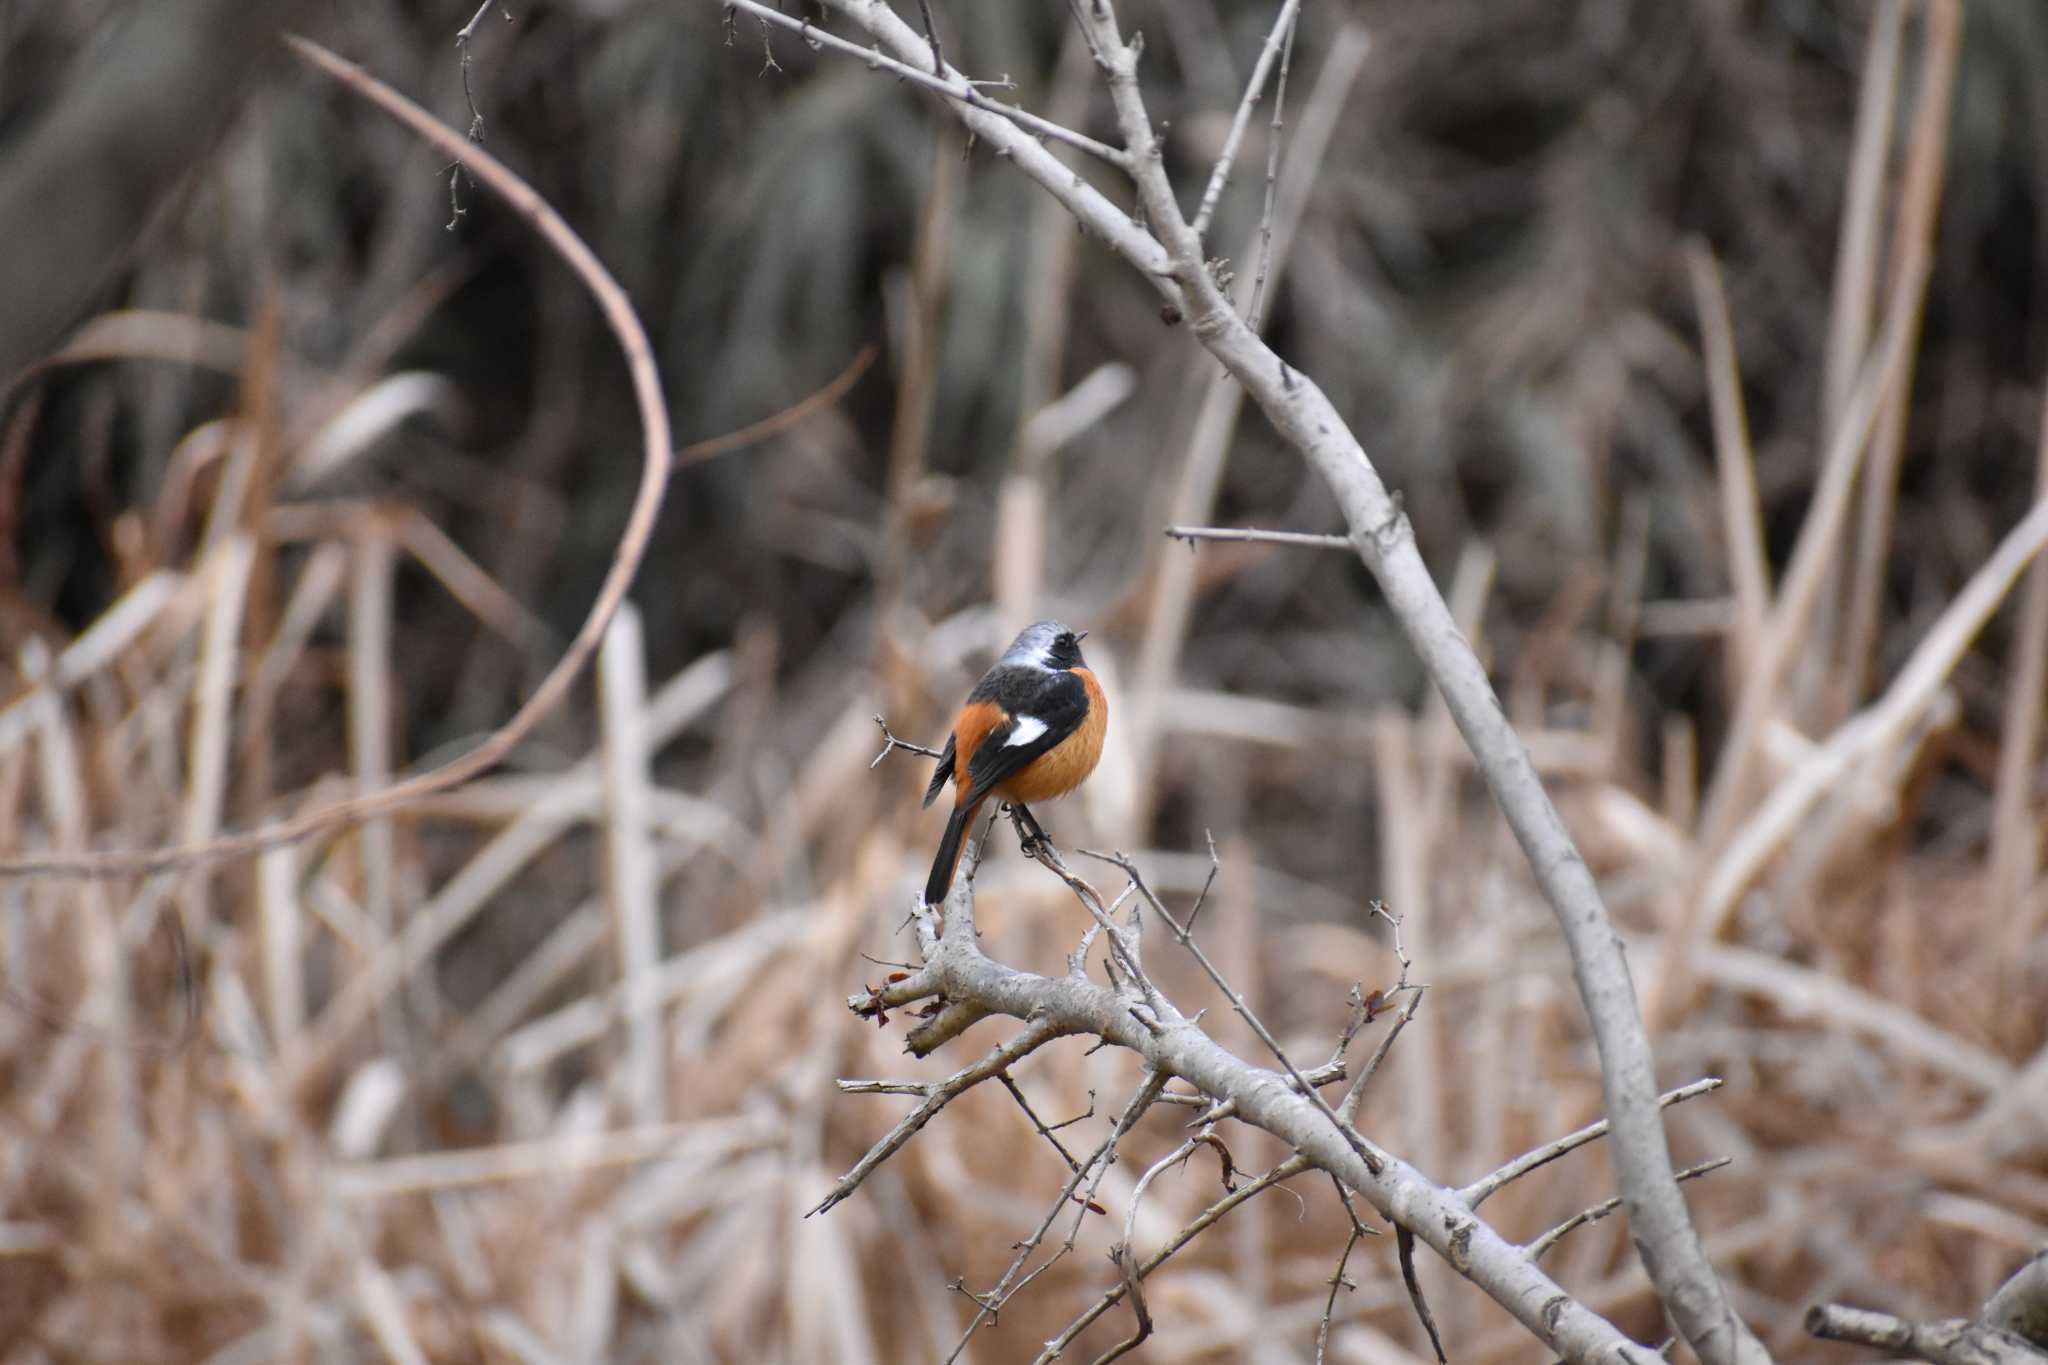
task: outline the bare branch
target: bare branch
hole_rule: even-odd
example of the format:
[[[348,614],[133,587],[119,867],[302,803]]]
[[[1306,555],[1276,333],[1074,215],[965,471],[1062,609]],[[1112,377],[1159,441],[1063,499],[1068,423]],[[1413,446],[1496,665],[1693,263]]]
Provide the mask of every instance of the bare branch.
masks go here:
[[[1808,1332],[1817,1338],[1872,1346],[1896,1357],[1919,1359],[1939,1365],[2041,1365],[2042,1352],[2018,1337],[1994,1327],[1960,1318],[1920,1324],[1882,1312],[1829,1304],[1811,1308],[1803,1321]]]
[[[1375,1234],[1376,1230],[1368,1228],[1359,1220],[1350,1200],[1350,1193],[1339,1183],[1337,1187],[1340,1200],[1350,1220],[1351,1228],[1347,1241],[1329,1281],[1330,1292],[1318,1325],[1316,1340],[1316,1363],[1320,1365],[1325,1360],[1329,1335],[1338,1289],[1356,1287],[1343,1275],[1352,1251],[1367,1235]],[[1430,1328],[1433,1342],[1435,1338],[1433,1322]],[[1411,1237],[1405,1245],[1412,1245]]]
[[[1259,252],[1251,298],[1246,314],[1247,325],[1255,332],[1260,331],[1265,289],[1273,258],[1272,231],[1279,162],[1281,153],[1284,107],[1287,80],[1298,22],[1298,16],[1287,21],[1285,37],[1282,46],[1269,136],[1264,198],[1259,225]]]
[[[1021,1090],[1007,1072],[999,1072],[996,1077],[1023,1111],[1037,1132],[1047,1140],[1061,1157],[1071,1171],[1079,1172],[1081,1166],[1054,1134],[1054,1130],[1041,1120],[1031,1106]],[[1093,1093],[1091,1092],[1089,1110],[1080,1119],[1093,1114]],[[1079,1117],[1066,1123],[1079,1122]]]
[[[1167,537],[1193,543],[1200,540],[1264,543],[1355,551],[1357,547],[1349,537],[1340,535],[1240,528],[1224,528],[1167,526],[1163,532]]]
[[[1987,1324],[2022,1337],[2048,1352],[2048,1250],[2043,1250],[2014,1273],[1987,1302],[1981,1319]]]
[[[983,955],[971,930],[971,883],[961,882],[947,901],[945,932],[934,941],[927,966],[907,980],[854,998],[856,1009],[936,995],[986,1012],[1049,1025],[1066,1034],[1088,1034],[1137,1053],[1157,1082],[1143,1098],[1148,1107],[1168,1078],[1178,1078],[1210,1096],[1237,1101],[1239,1119],[1273,1134],[1298,1152],[1301,1163],[1328,1171],[1361,1195],[1383,1216],[1401,1223],[1516,1317],[1531,1332],[1568,1359],[1614,1365],[1654,1365],[1656,1357],[1575,1300],[1459,1200],[1396,1157],[1376,1151],[1378,1167],[1369,1167],[1321,1106],[1291,1085],[1284,1074],[1251,1066],[1218,1045],[1198,1024],[1170,1009],[1149,1027],[1134,1014],[1129,990],[1106,987],[1069,971],[1050,977],[1010,968]],[[992,1310],[1027,1281],[1021,1259],[982,1303]],[[1026,1247],[1034,1250],[1083,1181],[1077,1173]],[[1081,1161],[1084,1173],[1097,1167],[1097,1157]],[[1298,1171],[1276,1168],[1278,1179]],[[1222,1212],[1236,1204],[1219,1200]]]
[[[1388,1054],[1399,1035],[1420,1008],[1426,991],[1426,987],[1415,987],[1408,1003],[1395,1018],[1388,1031],[1353,1084],[1337,1107],[1338,1114],[1348,1123],[1352,1121],[1367,1086]]]
[[[953,1365],[983,1321],[992,1317],[1014,1294],[1072,1250],[1079,1227],[1079,1217],[1091,1207],[1095,1190],[1114,1159],[1118,1142],[1156,1100],[1168,1077],[1156,1068],[1148,1071],[1139,1089],[1117,1119],[1108,1136],[1076,1170],[1033,1234],[1020,1245],[1017,1255],[993,1289],[982,1295],[972,1295],[979,1307],[945,1364]],[[1062,1211],[1066,1208],[1091,1170],[1096,1174],[1072,1230],[1061,1249],[1036,1270],[1019,1279],[1020,1273]]]
[[[1532,1261],[1540,1259],[1565,1235],[1583,1225],[1603,1219],[1620,1207],[1623,1201],[1620,1197],[1613,1197],[1589,1208],[1551,1229],[1526,1247],[1526,1253]],[[1733,1158],[1723,1157],[1704,1162],[1677,1172],[1676,1179],[1682,1182],[1714,1171],[1732,1163]]]
[[[1147,1277],[1231,1211],[1253,1198],[1285,1181],[1315,1168],[1305,1157],[1297,1155],[1283,1162],[1264,1175],[1213,1203],[1187,1224],[1164,1246],[1136,1270],[1135,1277],[1140,1280]],[[1110,1289],[1045,1346],[1033,1365],[1044,1365],[1060,1356],[1076,1337],[1123,1298],[1129,1288],[1127,1279]]]
[[[930,0],[919,0],[926,33],[931,49],[934,75],[943,79],[946,69],[940,40],[931,5]]]
[[[995,1048],[978,1061],[926,1089],[924,1101],[886,1134],[838,1181],[822,1201],[806,1213],[806,1217],[825,1212],[850,1195],[880,1165],[903,1146],[947,1104],[972,1087],[1002,1072],[1063,1032],[1051,1019],[1043,1019],[1029,1023],[1023,1031]]]
[[[1440,1365],[1447,1365],[1447,1359],[1433,1314],[1429,1308],[1414,1263],[1414,1233],[1405,1226],[1397,1229],[1397,1257],[1404,1285],[1413,1307],[1429,1338]]]
[[[885,747],[869,765],[870,770],[874,769],[895,750],[899,748],[922,756],[937,759],[943,757],[942,752],[913,742],[903,740],[893,734],[882,715],[877,714],[872,718],[881,730],[885,741]]]
[[[1504,1185],[1560,1157],[1605,1135],[1609,1124],[1602,1119],[1530,1151],[1458,1191],[1460,1197],[1474,1209]],[[1722,1079],[1709,1077],[1670,1091],[1659,1097],[1659,1107],[1668,1107],[1718,1089],[1723,1083]]]
[[[1199,204],[1192,227],[1196,235],[1206,239],[1213,214],[1228,180],[1252,111],[1262,94],[1284,41],[1291,45],[1294,22],[1300,0],[1285,0],[1257,60]]]
[[[1115,148],[1026,111],[982,95],[975,82],[949,74],[952,69],[941,66],[936,75],[884,54],[879,48],[863,48],[814,25],[809,20],[786,14],[759,0],[721,0],[728,9],[740,9],[767,23],[798,33],[807,45],[835,50],[855,58],[874,69],[881,70],[924,87],[972,109],[999,116],[1039,136],[1055,139],[1119,168],[1127,166],[1127,155]],[[935,63],[939,58],[935,29],[931,47]]]
[[[1254,1011],[1227,981],[1186,929],[1167,910],[1145,884],[1134,864],[1123,853],[1103,853],[1084,849],[1077,852],[1118,866],[1186,949],[1273,1055],[1277,1058],[1296,1089],[1320,1109],[1369,1169],[1376,1173],[1382,1154],[1344,1119],[1310,1086]]]
[[[1142,274],[1164,300],[1178,304],[1182,293],[1173,280],[1173,264],[1158,240],[1135,222],[1129,212],[1103,195],[1050,152],[1020,126],[985,101],[967,102],[963,97],[953,105],[956,115],[975,137],[989,145],[1068,209],[1088,232],[1097,237]],[[900,66],[922,60],[926,53],[922,37],[887,5],[859,0],[821,0],[825,7],[845,16],[876,40],[884,55],[893,55]],[[851,53],[864,63],[876,53],[855,47]],[[1114,164],[1126,166],[1129,153],[1113,151]],[[908,79],[931,79],[912,66]],[[759,9],[758,0],[738,0]]]

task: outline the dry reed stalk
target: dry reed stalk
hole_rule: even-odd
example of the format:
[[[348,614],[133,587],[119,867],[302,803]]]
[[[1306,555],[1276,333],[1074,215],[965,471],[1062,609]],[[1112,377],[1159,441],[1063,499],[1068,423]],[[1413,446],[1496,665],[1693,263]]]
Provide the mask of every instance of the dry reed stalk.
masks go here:
[[[1023,281],[1024,325],[1018,353],[1018,417],[1007,473],[997,491],[991,572],[999,635],[1012,634],[1039,615],[1046,583],[1047,515],[1051,504],[1050,469],[1060,443],[1046,437],[1041,413],[1053,403],[1061,382],[1076,266],[1075,241],[1062,210],[1042,197],[1031,204]],[[1064,38],[1054,73],[1046,117],[1063,127],[1082,123],[1094,76],[1080,32],[1072,28]]]
[[[1991,831],[1988,854],[1990,891],[2003,923],[2003,933],[1991,936],[1984,947],[1992,956],[1991,974],[2003,1014],[2015,1020],[2024,1019],[2029,947],[2041,940],[2042,909],[2033,895],[2040,869],[2040,832],[2036,818],[2043,698],[2048,695],[2048,562],[2036,561],[2027,571],[2010,651],[2012,662],[2004,701],[2003,732],[1992,798]],[[2048,397],[2044,397],[2036,456],[2035,499],[2048,503]],[[2048,1042],[2036,1032],[2021,1032],[2018,1042],[2024,1046]]]
[[[662,1021],[655,997],[655,977],[661,953],[657,863],[649,828],[652,749],[647,721],[644,646],[638,613],[629,601],[616,613],[598,657],[602,769],[606,830],[606,892],[619,977],[625,991],[625,1048],[620,1083],[627,1111],[641,1124],[652,1124],[665,1117],[667,1088],[662,1043]]]
[[[1768,859],[1793,834],[1816,803],[1839,789],[1852,793],[1852,799],[1867,799],[1870,787],[1858,785],[1895,747],[1934,701],[1938,689],[2021,574],[2048,543],[2048,501],[2035,506],[2001,541],[1996,551],[1949,604],[1880,699],[1838,728],[1815,756],[1784,779],[1754,813],[1729,835],[1723,852],[1708,867],[1680,940],[1702,946],[1719,936],[1740,895]],[[1677,992],[1665,998],[1666,1008],[1678,1007]],[[1658,973],[1658,982],[1669,981],[1670,963]]]
[[[958,155],[949,130],[941,128],[933,137],[926,190],[920,213],[907,284],[901,291],[895,319],[899,338],[898,373],[885,493],[888,515],[877,576],[878,613],[883,620],[893,619],[908,587],[906,576],[910,569],[912,495],[928,464],[937,370],[943,343],[942,308],[946,298],[950,235],[955,217],[954,184]],[[909,699],[894,695],[894,710]]]
[[[1427,810],[1421,803],[1414,755],[1416,726],[1403,711],[1383,710],[1373,718],[1373,770],[1384,893],[1401,921],[1402,940],[1408,952],[1423,962],[1435,961],[1439,933],[1428,871],[1442,847],[1438,840],[1442,832],[1430,818],[1445,809]],[[1402,1149],[1439,1154],[1435,1161],[1456,1161],[1448,1135],[1443,1011],[1430,1007],[1421,1011],[1408,1026],[1394,1067],[1401,1086],[1400,1110]],[[1449,1290],[1452,1279],[1433,1263],[1416,1266],[1427,1296],[1438,1303]],[[1419,1350],[1429,1346],[1420,1321],[1409,1326],[1410,1340]],[[1454,1323],[1447,1345],[1456,1351],[1465,1334]]]
[[[1916,339],[1933,258],[1935,231],[1946,167],[1955,74],[1962,44],[1964,13],[1959,0],[1923,0],[1923,41],[1919,76],[1902,177],[1894,210],[1888,290],[1894,308],[1909,306]],[[1862,698],[1873,666],[1881,602],[1889,566],[1916,346],[1909,351],[1906,368],[1878,414],[1863,480],[1851,575],[1842,609],[1845,627],[1832,686],[1824,687],[1826,721],[1841,717]]]
[[[1857,106],[1835,262],[1826,345],[1821,430],[1836,431],[1845,413],[1859,371],[1866,360],[1875,305],[1884,220],[1881,204],[1898,90],[1900,56],[1907,5],[1906,0],[1879,0],[1874,21],[1866,34],[1857,88]]]
[[[1813,501],[1803,522],[1791,562],[1780,583],[1753,666],[1745,671],[1728,740],[1704,801],[1700,840],[1709,849],[1720,845],[1743,802],[1750,798],[1749,785],[1762,738],[1779,701],[1781,686],[1799,658],[1830,564],[1837,561],[1851,494],[1881,405],[1903,377],[1917,319],[1917,288],[1908,288],[1893,298],[1882,335],[1860,376],[1840,426],[1830,433]]]
[[[1703,338],[1703,357],[1709,383],[1723,549],[1735,604],[1728,663],[1731,688],[1738,688],[1743,671],[1760,656],[1771,591],[1756,487],[1755,462],[1742,395],[1740,370],[1721,268],[1705,242],[1688,241],[1686,255]]]
[[[258,862],[259,921],[257,939],[264,1004],[264,1021],[272,1047],[284,1052],[295,1048],[307,1015],[302,973],[306,946],[304,915],[298,892],[299,858],[294,850],[288,847],[267,851]]]
[[[369,796],[386,789],[392,778],[395,743],[392,732],[397,713],[392,652],[394,579],[396,571],[396,541],[381,518],[363,518],[350,538],[350,573],[347,601],[347,730],[351,774],[358,795]],[[396,830],[389,819],[375,818],[359,826],[353,838],[360,881],[357,891],[365,915],[384,943],[393,942],[406,927],[399,922],[395,902]],[[389,1053],[405,1047],[406,1018],[395,995],[386,997],[380,1007],[380,1046]],[[424,988],[410,992],[415,1006],[433,1010]]]

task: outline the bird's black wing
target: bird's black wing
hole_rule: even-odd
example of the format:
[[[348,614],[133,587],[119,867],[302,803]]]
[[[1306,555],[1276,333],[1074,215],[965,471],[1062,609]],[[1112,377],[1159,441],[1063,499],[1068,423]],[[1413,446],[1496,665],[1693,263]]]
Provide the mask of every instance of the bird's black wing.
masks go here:
[[[929,807],[953,778],[956,760],[956,737],[949,733],[923,801],[923,807]]]
[[[993,789],[1020,772],[1071,735],[1086,717],[1090,699],[1083,681],[1071,671],[1046,672],[1038,669],[1019,669],[995,680],[989,699],[998,703],[1011,720],[991,730],[975,749],[969,764],[970,804],[987,796]],[[1017,738],[1035,720],[1044,728],[1023,741]]]

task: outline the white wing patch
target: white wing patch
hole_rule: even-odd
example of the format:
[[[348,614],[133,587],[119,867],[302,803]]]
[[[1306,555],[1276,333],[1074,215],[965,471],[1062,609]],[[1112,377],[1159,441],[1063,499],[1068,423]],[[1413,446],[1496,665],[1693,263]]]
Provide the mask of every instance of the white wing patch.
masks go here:
[[[1044,721],[1030,715],[1017,715],[1014,720],[1012,731],[1005,740],[1003,747],[1019,746],[1029,744],[1045,734],[1048,728]]]

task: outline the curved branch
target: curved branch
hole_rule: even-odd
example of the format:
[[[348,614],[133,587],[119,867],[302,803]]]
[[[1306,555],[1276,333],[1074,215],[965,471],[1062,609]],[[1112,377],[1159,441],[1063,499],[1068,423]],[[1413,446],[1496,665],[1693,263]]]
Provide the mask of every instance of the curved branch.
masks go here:
[[[368,794],[323,804],[295,817],[210,841],[140,851],[66,855],[44,854],[0,860],[0,876],[61,875],[99,877],[148,873],[255,853],[370,818],[482,775],[509,754],[564,698],[603,637],[644,556],[673,462],[670,424],[652,347],[628,297],[590,248],[546,201],[504,164],[357,65],[308,40],[288,35],[286,41],[295,56],[400,122],[444,157],[461,162],[545,240],[587,287],[624,353],[642,425],[643,466],[640,481],[617,551],[592,608],[567,650],[511,719],[467,753],[446,764]]]

